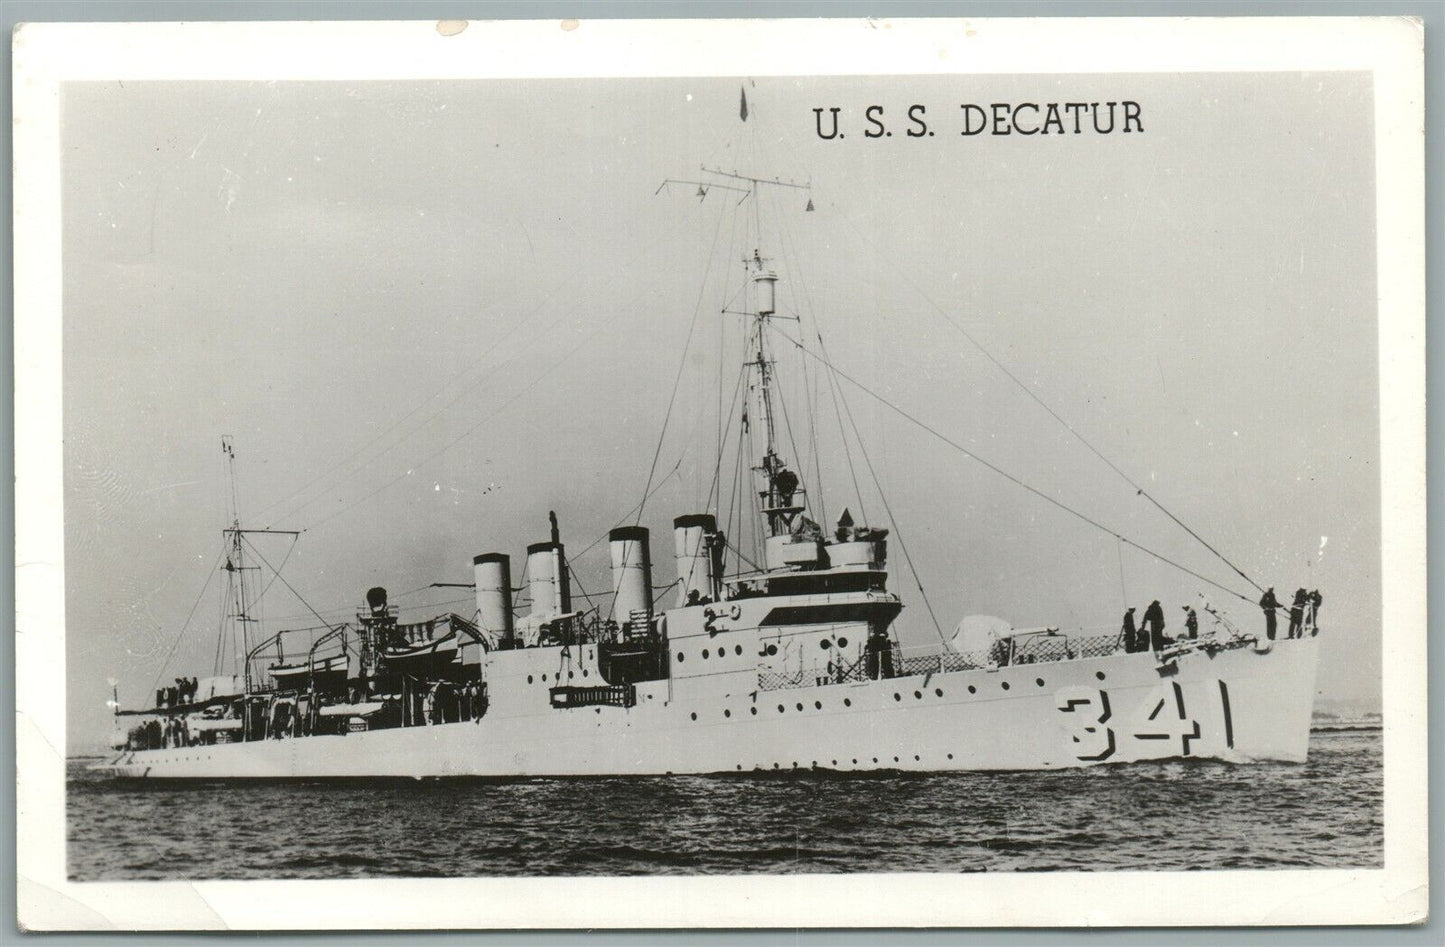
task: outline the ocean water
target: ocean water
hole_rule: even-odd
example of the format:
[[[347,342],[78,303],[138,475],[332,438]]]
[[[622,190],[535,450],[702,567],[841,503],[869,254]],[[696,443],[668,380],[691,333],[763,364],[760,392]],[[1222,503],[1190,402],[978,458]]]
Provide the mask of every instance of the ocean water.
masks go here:
[[[823,773],[649,778],[226,783],[134,782],[96,775],[72,760],[67,797],[69,871],[74,880],[245,878],[434,877],[689,873],[833,873],[885,871],[1158,870],[1380,866],[1382,862],[1382,759],[1380,731],[1372,728],[1314,732],[1307,764],[1230,765],[1205,761],[1147,763],[1053,772],[835,775]]]

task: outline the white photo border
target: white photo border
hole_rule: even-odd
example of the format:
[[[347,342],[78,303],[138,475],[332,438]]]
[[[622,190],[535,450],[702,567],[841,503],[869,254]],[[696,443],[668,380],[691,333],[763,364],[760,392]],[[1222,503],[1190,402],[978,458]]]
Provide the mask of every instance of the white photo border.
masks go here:
[[[640,20],[271,23],[27,24],[14,34],[17,885],[20,922],[29,929],[250,929],[277,930],[660,927],[824,927],[1387,924],[1419,921],[1427,909],[1424,77],[1422,25],[1411,18],[1240,18],[1236,19]],[[1158,897],[1162,876],[1151,872],[926,874],[321,881],[79,882],[67,881],[65,791],[65,648],[61,337],[60,90],[64,82],[95,80],[371,80],[737,76],[1364,71],[1374,77],[1379,310],[1383,612],[1384,868],[1371,870],[1225,871],[1190,874],[1188,899]]]

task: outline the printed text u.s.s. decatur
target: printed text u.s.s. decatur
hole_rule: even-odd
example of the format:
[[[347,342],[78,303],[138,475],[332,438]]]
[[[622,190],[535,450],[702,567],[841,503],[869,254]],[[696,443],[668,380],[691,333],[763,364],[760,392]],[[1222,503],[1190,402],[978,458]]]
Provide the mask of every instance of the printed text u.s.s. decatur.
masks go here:
[[[1131,134],[1145,131],[1139,102],[1128,101],[1070,102],[963,103],[946,107],[916,103],[905,106],[868,105],[864,107],[826,106],[811,109],[815,134],[823,140],[874,139],[901,137],[920,139],[947,136],[1022,136]]]

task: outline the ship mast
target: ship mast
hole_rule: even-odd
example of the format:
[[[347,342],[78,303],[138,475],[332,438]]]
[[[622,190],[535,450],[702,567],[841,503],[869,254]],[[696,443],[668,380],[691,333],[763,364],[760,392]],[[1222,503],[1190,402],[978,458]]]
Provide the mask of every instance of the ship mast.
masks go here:
[[[758,494],[761,501],[768,536],[779,536],[790,531],[794,517],[805,508],[797,499],[804,491],[797,478],[777,452],[777,435],[772,392],[774,374],[766,343],[768,321],[775,317],[777,275],[767,268],[767,261],[757,249],[753,256],[745,261],[754,290],[754,311],[750,314],[753,320],[754,359],[749,363],[754,372],[757,408],[763,434],[762,454],[753,469],[758,477]]]
[[[737,171],[702,165],[704,173],[740,182],[740,186],[720,185],[714,182],[668,180],[663,183],[696,184],[703,196],[711,187],[743,192],[740,202],[753,201],[758,245],[750,256],[743,259],[747,279],[753,286],[753,307],[746,315],[752,319],[750,338],[751,360],[747,363],[753,372],[752,387],[756,396],[756,406],[763,436],[761,455],[753,467],[757,480],[756,490],[761,503],[767,537],[787,534],[792,529],[795,518],[806,508],[801,499],[807,494],[799,479],[777,452],[777,434],[773,400],[774,373],[766,342],[768,322],[776,316],[776,285],[779,277],[768,265],[770,260],[762,255],[763,232],[760,193],[763,186],[811,191],[811,183],[742,174]],[[810,211],[814,208],[810,197],[806,209]]]
[[[233,642],[239,640],[240,648],[238,658],[247,694],[252,692],[251,648],[249,626],[261,621],[250,613],[253,605],[248,573],[261,571],[261,567],[246,565],[245,550],[247,535],[281,535],[299,537],[299,531],[243,528],[240,521],[236,470],[236,459],[231,436],[222,436],[222,448],[227,459],[230,525],[223,530],[225,557],[224,569],[228,578],[226,605],[230,612],[228,617],[240,627],[233,634]]]

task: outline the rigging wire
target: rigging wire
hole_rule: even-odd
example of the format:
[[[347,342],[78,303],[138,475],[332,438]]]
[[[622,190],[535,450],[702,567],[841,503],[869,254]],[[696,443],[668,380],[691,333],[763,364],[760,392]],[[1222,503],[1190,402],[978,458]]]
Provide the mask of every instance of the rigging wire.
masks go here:
[[[645,484],[642,500],[638,507],[635,525],[640,525],[654,475],[676,399],[681,380],[685,370],[687,356],[702,309],[702,305],[707,287],[707,281],[712,269],[713,259],[720,234],[725,214],[720,210],[698,295],[679,362],[667,408]]]
[[[1136,491],[1136,495],[1143,497],[1257,590],[1262,592],[1264,588],[1178,517],[1098,449],[1077,429],[1059,414],[1025,383],[1012,372],[928,294],[906,269],[893,262],[863,229],[859,228],[844,211],[843,217],[873,248],[875,252],[905,278],[926,302],[1017,387],[1061,425],[1092,453]]]
[[[284,577],[279,571],[274,568],[264,556],[250,540],[242,536],[242,542],[251,549],[264,564],[271,568],[276,578],[282,582],[303,605],[320,621],[329,627],[333,627],[316,611]]]
[[[1051,496],[992,463],[947,436],[872,390],[796,340],[775,329],[780,337],[801,350],[901,417],[995,473],[1091,526],[1177,569],[1242,600],[1252,603],[1250,598],[1135,541]]]
[[[855,419],[844,396],[842,403],[865,463],[884,508],[887,517],[892,524],[899,546],[941,642],[947,643],[935,611],[928,598],[920,577],[909,552],[897,520],[892,514],[887,495],[873,466]],[[826,348],[819,330],[818,337],[820,349],[826,359]]]
[[[210,569],[206,579],[185,620],[182,622],[152,685],[149,691],[154,692],[166,670],[189,623],[194,616],[201,601],[225,554],[223,549],[218,555]]]

